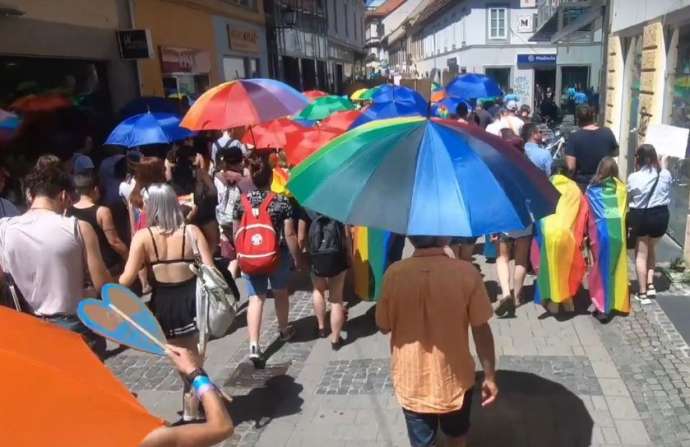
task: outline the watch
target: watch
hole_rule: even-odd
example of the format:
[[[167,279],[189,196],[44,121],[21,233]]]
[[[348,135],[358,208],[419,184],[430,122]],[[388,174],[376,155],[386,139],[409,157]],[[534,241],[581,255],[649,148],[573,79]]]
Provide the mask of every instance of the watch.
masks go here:
[[[208,377],[208,375],[205,371],[205,370],[201,368],[197,368],[187,375],[185,377],[186,381],[190,384],[193,382],[196,377],[200,376],[204,376]]]

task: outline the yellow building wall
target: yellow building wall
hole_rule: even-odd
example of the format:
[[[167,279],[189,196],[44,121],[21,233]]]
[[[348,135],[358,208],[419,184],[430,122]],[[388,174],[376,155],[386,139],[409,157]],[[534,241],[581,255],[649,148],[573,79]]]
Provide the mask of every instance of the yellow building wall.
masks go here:
[[[136,28],[146,28],[150,30],[155,54],[154,58],[139,61],[140,94],[147,96],[164,96],[159,51],[159,47],[173,47],[205,50],[210,52],[210,67],[209,80],[211,87],[222,81],[215,44],[212,17],[216,15],[234,18],[260,24],[264,23],[262,0],[257,2],[257,13],[245,8],[231,6],[219,0],[134,0],[134,19]]]
[[[16,8],[24,12],[23,18],[27,18],[52,22],[100,28],[118,29],[118,0],[3,0],[2,5]]]
[[[605,109],[605,125],[611,129],[616,136],[621,132],[621,119],[622,89],[624,70],[624,58],[620,38],[617,36],[610,36],[608,41],[607,60],[606,94]]]

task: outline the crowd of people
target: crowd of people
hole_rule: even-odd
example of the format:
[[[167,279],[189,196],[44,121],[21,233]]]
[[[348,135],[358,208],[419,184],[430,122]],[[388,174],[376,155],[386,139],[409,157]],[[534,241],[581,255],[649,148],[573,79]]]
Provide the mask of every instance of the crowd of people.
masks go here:
[[[296,329],[290,324],[288,282],[294,270],[311,272],[316,336],[329,339],[333,350],[341,349],[347,316],[344,298],[345,274],[354,261],[351,234],[347,225],[301,207],[292,197],[272,191],[274,169],[284,163],[278,154],[245,147],[239,129],[210,137],[200,136],[169,147],[110,154],[96,164],[85,153],[69,157],[41,156],[21,183],[21,193],[0,198],[0,263],[6,287],[2,297],[12,307],[81,334],[97,355],[105,356],[106,341],[86,328],[75,315],[81,298],[97,296],[104,283],[118,282],[150,298],[148,303],[168,339],[170,355],[184,379],[183,421],[207,420],[195,429],[153,432],[142,446],[166,445],[172,435],[198,439],[201,446],[230,433],[233,424],[216,393],[199,392],[209,389],[197,351],[196,276],[189,267],[197,256],[203,264],[218,266],[231,284],[242,275],[247,288],[248,359],[260,368],[266,360],[261,347],[261,324],[266,298],[273,297],[281,341],[292,340]],[[493,309],[478,271],[471,267],[477,237],[410,236],[415,255],[392,266],[385,274],[381,299],[377,306],[376,321],[382,332],[391,332],[392,372],[413,445],[431,445],[439,427],[460,445],[468,428],[474,373],[467,334],[470,326],[485,374],[481,389],[485,406],[497,397],[492,333],[487,322],[492,315],[515,318],[516,308],[525,302],[524,285],[530,270],[536,275],[537,300],[553,312],[574,310],[574,299],[589,268],[589,291],[596,318],[605,323],[617,312],[629,311],[627,288],[626,248],[635,250],[639,300],[643,303],[654,297],[655,246],[668,227],[671,176],[651,145],[641,145],[635,154],[636,168],[624,184],[617,170],[618,145],[610,129],[595,126],[592,107],[579,105],[576,113],[579,129],[568,137],[564,159],[555,159],[543,144],[540,128],[533,122],[530,108],[513,99],[503,102],[479,102],[473,110],[464,102],[457,107],[455,119],[469,126],[477,126],[502,139],[530,160],[562,194],[555,214],[521,230],[484,236],[486,245],[496,245],[495,266],[500,288],[498,303]],[[0,168],[0,193],[12,175]],[[567,259],[567,265],[558,265],[554,259]],[[428,343],[439,348],[431,351],[424,348]]]

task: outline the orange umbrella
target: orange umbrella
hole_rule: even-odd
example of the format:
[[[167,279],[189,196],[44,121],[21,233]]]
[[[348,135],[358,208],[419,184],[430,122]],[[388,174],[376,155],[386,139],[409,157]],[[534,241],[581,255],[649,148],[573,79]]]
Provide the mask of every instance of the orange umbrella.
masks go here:
[[[307,90],[309,91],[304,91],[303,94],[310,102],[312,102],[316,99],[321,97],[328,96],[328,93],[324,92],[320,90]]]
[[[7,384],[3,393],[4,405],[0,406],[0,437],[3,445],[33,447],[62,446],[136,447],[150,431],[163,425],[163,421],[150,415],[145,409],[95,356],[79,335],[28,315],[0,306],[0,380]]]
[[[32,95],[25,96],[14,101],[9,107],[9,109],[20,113],[45,112],[52,111],[57,109],[73,107],[74,103],[70,99],[62,95],[53,93],[54,94]]]
[[[294,166],[300,163],[310,155],[320,149],[329,142],[344,132],[337,131],[337,130],[322,128],[307,128],[299,132],[294,132],[287,135],[287,143],[284,149],[290,165]]]
[[[352,123],[358,119],[362,115],[362,111],[351,110],[346,111],[339,111],[334,113],[320,122],[319,125],[322,128],[326,128],[336,130],[341,132],[345,132],[349,130]]]
[[[300,131],[306,128],[305,127],[288,118],[280,118],[266,123],[253,126],[244,135],[242,139],[242,143],[252,145],[257,148],[284,148],[286,143],[286,137],[288,133]]]

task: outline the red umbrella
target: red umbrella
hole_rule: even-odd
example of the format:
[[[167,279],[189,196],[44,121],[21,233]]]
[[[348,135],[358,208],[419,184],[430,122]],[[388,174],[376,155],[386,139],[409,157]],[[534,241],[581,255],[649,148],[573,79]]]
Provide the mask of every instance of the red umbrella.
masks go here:
[[[352,123],[362,115],[362,111],[350,110],[345,111],[339,111],[334,113],[320,122],[319,126],[322,128],[326,128],[336,130],[341,132],[345,132],[349,130]]]
[[[274,149],[286,147],[286,137],[288,133],[303,131],[305,127],[290,119],[284,118],[280,118],[266,123],[253,126],[245,133],[242,139],[243,143],[252,145],[259,149],[266,148],[272,148]]]
[[[45,112],[59,109],[72,107],[75,104],[68,98],[60,94],[50,93],[52,94],[32,95],[25,96],[14,101],[8,108],[19,113]]]
[[[287,143],[284,149],[290,165],[294,166],[300,163],[309,156],[320,149],[343,132],[334,129],[316,128],[306,128],[298,132],[292,132],[287,135]]]
[[[304,91],[303,94],[310,102],[312,102],[316,99],[321,97],[328,96],[328,93],[318,90],[307,90],[309,91]]]

